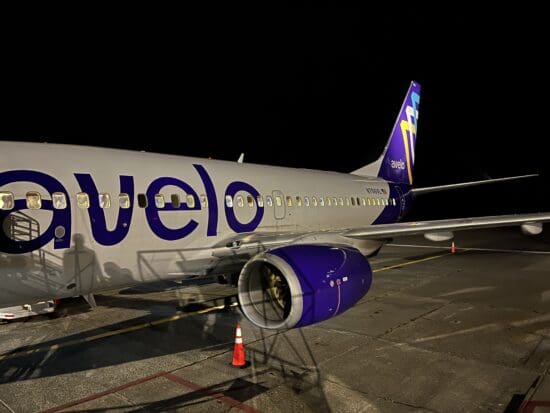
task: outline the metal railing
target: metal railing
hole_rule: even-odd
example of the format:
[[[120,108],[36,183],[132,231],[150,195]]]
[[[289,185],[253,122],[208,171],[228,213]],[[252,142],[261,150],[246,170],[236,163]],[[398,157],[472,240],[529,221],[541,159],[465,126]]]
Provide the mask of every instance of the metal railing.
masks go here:
[[[11,239],[18,242],[27,241],[31,241],[41,235],[39,221],[32,217],[20,211],[9,214],[9,234]],[[30,256],[34,263],[41,268],[45,275],[52,275],[62,270],[63,262],[62,257],[41,249],[30,251]]]

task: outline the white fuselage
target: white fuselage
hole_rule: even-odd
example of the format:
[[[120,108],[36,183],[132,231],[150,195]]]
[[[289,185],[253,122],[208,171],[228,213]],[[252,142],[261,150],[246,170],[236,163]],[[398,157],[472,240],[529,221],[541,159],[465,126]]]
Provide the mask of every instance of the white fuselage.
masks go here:
[[[381,179],[338,173],[296,169],[101,148],[29,143],[0,142],[0,194],[12,193],[16,205],[26,201],[29,193],[39,193],[43,205],[41,209],[16,208],[21,212],[4,210],[3,234],[13,238],[15,234],[10,215],[26,214],[18,222],[20,226],[37,224],[38,231],[22,230],[12,246],[0,245],[0,306],[87,293],[162,279],[181,279],[192,275],[205,276],[227,271],[231,263],[215,254],[216,248],[225,249],[238,234],[274,233],[281,234],[322,232],[371,225],[385,209],[394,209],[397,221],[400,198],[391,198],[389,184]],[[66,209],[47,208],[47,201],[52,201],[52,192],[66,193],[68,205]],[[98,193],[109,195],[111,207],[100,208],[97,195],[90,186]],[[130,193],[130,209],[120,209],[119,193]],[[78,193],[89,195],[89,209],[77,205]],[[380,246],[380,241],[360,245],[366,255]],[[147,209],[139,205],[139,197],[147,199]],[[62,186],[50,184],[51,177]],[[195,203],[189,202],[188,195],[192,196]],[[36,243],[38,235],[44,239]]]

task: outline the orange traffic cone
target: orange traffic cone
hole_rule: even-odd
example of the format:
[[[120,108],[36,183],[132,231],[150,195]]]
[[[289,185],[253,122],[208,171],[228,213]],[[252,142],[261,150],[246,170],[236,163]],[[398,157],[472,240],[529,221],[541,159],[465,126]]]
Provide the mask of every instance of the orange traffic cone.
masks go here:
[[[453,255],[456,251],[456,249],[454,241],[453,240],[451,247],[451,252]]]
[[[236,367],[243,368],[247,366],[245,359],[245,355],[240,324],[238,322],[236,328],[236,333],[234,349],[232,364],[232,366]]]

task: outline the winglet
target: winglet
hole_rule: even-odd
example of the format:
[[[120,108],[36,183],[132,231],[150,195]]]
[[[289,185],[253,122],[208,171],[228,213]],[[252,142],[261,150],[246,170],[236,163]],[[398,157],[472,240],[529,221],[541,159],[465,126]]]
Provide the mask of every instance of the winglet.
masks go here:
[[[244,161],[244,153],[241,153],[237,161],[237,163],[238,163],[242,164]]]

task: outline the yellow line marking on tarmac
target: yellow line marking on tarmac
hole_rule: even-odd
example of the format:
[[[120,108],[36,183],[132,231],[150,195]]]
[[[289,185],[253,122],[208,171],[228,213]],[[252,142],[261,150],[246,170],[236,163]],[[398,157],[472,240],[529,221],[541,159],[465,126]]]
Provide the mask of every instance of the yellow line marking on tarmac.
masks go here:
[[[107,332],[64,342],[48,346],[38,347],[34,349],[16,352],[10,354],[0,355],[0,362],[6,360],[24,356],[33,355],[33,354],[59,350],[59,349],[70,346],[80,344],[87,343],[101,339],[127,333],[132,332],[171,322],[194,315],[205,314],[213,311],[225,309],[228,306],[222,305],[217,306],[204,309],[193,312],[177,314],[173,316],[144,323],[117,330]],[[238,303],[233,303],[228,307],[233,307],[238,305]]]
[[[403,262],[403,263],[396,264],[389,266],[387,266],[373,270],[373,273],[384,271],[392,269],[410,265],[418,263],[436,259],[444,257],[453,254],[449,252],[444,254],[440,254],[433,256],[421,259]]]

